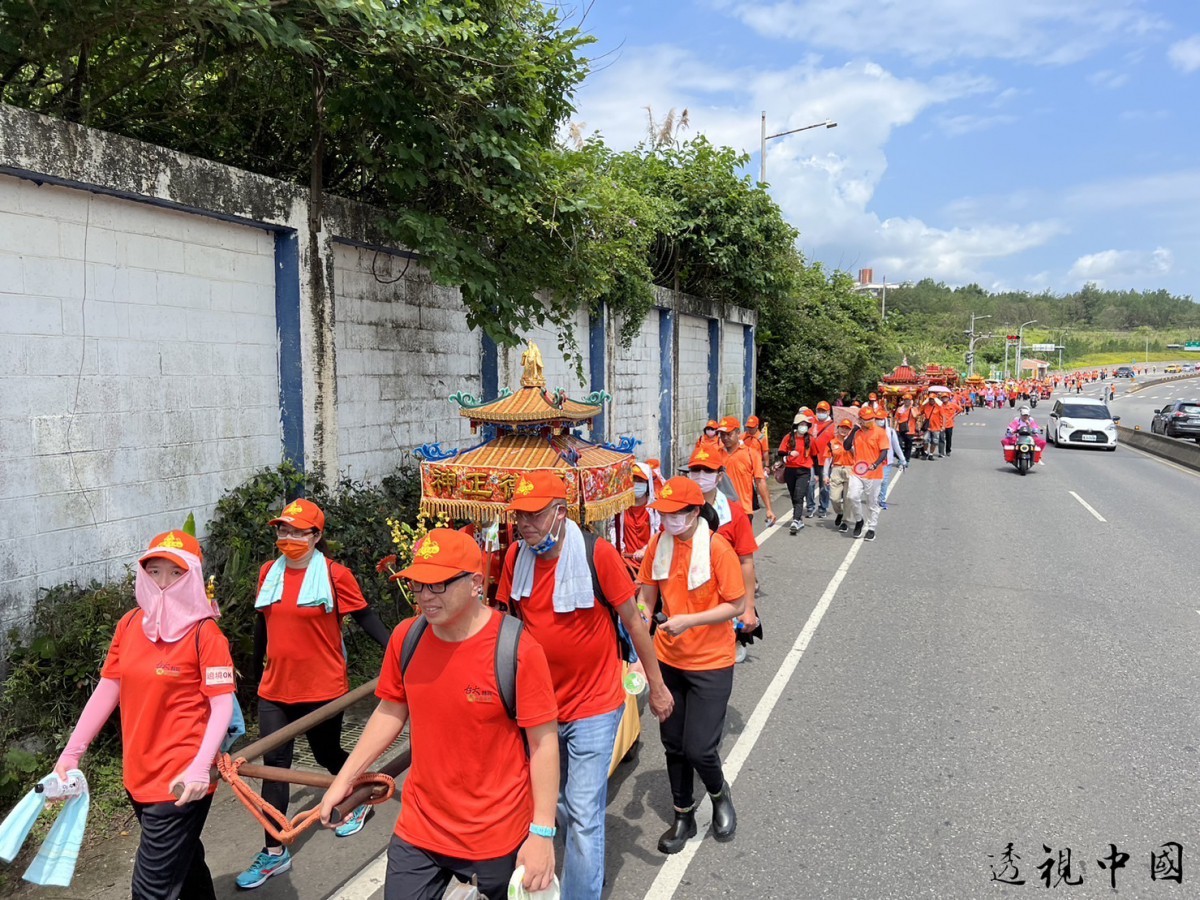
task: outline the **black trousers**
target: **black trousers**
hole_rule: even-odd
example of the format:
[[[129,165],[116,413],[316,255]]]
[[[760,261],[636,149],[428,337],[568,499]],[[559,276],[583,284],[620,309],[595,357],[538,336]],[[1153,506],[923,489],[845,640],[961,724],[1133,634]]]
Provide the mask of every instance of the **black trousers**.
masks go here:
[[[517,850],[504,857],[479,861],[472,861],[445,856],[418,848],[393,834],[388,847],[388,859],[385,879],[384,900],[441,900],[453,876],[470,883],[472,876],[478,876],[478,890],[489,900],[503,900],[507,895],[507,887],[516,866]]]
[[[341,746],[342,713],[338,713],[305,733],[313,755],[317,762],[332,774],[338,774],[349,755]],[[260,697],[259,704],[260,738],[269,735],[324,705],[326,701],[283,705]],[[285,783],[263,781],[262,797],[285,814],[287,810],[291,786]],[[291,768],[295,741],[289,741],[262,757],[264,765]],[[279,840],[264,832],[266,847],[280,846]]]
[[[944,429],[943,434],[944,434],[945,450],[946,454],[950,454],[952,447],[952,438],[954,429],[949,427]]]
[[[802,521],[806,496],[811,475],[811,469],[791,468],[785,468],[785,482],[792,500],[793,510],[793,517],[795,521]]]
[[[689,809],[694,803],[694,774],[698,773],[709,794],[720,793],[724,778],[719,750],[733,679],[733,667],[718,670],[696,671],[683,670],[660,662],[663,680],[673,697],[675,706],[671,716],[660,724],[660,735],[665,751],[666,761],[674,805],[679,809]]]
[[[899,434],[902,447],[902,451],[906,460],[911,460],[914,441],[913,435],[910,430]]]
[[[142,831],[136,855],[132,879],[132,900],[217,900],[200,837],[214,797],[210,795],[178,808],[173,802],[142,804],[129,797]]]

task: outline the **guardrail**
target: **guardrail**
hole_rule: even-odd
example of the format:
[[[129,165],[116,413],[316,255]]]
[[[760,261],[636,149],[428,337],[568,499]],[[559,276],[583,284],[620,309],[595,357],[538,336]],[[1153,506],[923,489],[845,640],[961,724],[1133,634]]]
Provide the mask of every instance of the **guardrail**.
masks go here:
[[[1181,373],[1160,378],[1156,378],[1143,382],[1140,381],[1129,390],[1125,392],[1125,395],[1136,393],[1144,389],[1154,386],[1166,383],[1170,383],[1186,379],[1200,377],[1200,372],[1193,372],[1191,373]]]
[[[1175,438],[1171,438],[1119,425],[1117,427],[1120,441],[1135,448],[1171,461],[1188,468],[1200,471],[1200,445]]]

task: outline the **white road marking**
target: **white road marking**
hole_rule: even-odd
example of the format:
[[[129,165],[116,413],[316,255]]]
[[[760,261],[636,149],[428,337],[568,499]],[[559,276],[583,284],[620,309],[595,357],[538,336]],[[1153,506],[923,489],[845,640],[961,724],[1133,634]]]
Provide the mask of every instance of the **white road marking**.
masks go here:
[[[1072,496],[1100,522],[1107,522],[1096,510],[1074,491],[1068,491]]]
[[[723,768],[727,782],[733,786],[742,767],[760,737],[771,714],[799,663],[810,641],[855,558],[865,542],[861,540],[854,540],[842,563],[834,575],[779,669],[753,711],[742,734],[724,762]],[[711,804],[701,802],[696,809],[697,836],[689,841],[681,852],[667,858],[645,896],[645,900],[670,900],[680,885],[688,867],[706,836],[711,819]],[[889,493],[903,473],[900,469],[889,484]]]
[[[367,900],[383,890],[387,866],[387,851],[385,850],[332,894],[327,900]]]

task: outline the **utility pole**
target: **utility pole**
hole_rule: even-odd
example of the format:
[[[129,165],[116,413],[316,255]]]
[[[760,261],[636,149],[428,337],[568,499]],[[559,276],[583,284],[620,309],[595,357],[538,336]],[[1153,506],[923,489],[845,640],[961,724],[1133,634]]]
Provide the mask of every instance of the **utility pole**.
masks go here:
[[[1019,381],[1023,376],[1022,360],[1023,346],[1023,328],[1029,325],[1036,324],[1036,320],[1031,320],[1022,324],[1018,330],[1017,357],[1016,365],[1017,371],[1017,377]]]
[[[975,330],[975,322],[979,320],[992,318],[990,315],[979,316],[972,312],[970,330],[966,333],[969,338],[968,361],[968,375],[974,375],[974,354],[977,338]]]

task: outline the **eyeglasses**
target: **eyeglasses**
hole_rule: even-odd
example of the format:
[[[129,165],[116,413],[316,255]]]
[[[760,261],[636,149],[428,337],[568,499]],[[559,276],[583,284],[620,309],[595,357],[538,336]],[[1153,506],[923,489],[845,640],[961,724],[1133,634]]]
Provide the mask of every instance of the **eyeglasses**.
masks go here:
[[[405,585],[409,591],[415,594],[425,591],[432,594],[439,595],[444,593],[449,585],[464,578],[470,577],[473,573],[468,572],[464,572],[459,575],[442,582],[429,583],[417,582],[410,579],[405,579]]]
[[[317,529],[298,530],[288,525],[276,525],[275,530],[277,537],[286,538],[305,538],[320,533]]]

